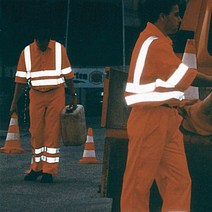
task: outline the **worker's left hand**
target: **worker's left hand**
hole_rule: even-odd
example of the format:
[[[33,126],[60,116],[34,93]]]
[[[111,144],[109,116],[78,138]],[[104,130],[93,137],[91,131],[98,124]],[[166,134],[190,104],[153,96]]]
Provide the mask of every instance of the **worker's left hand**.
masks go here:
[[[72,96],[70,102],[69,107],[74,110],[77,108],[77,96]]]

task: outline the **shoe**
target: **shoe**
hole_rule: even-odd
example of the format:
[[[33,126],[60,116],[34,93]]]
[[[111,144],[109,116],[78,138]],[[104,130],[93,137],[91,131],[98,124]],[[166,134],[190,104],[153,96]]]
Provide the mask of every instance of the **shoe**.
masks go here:
[[[43,174],[40,182],[43,183],[52,183],[53,181],[53,179],[52,174],[44,173]]]
[[[24,180],[27,181],[35,181],[38,177],[42,175],[42,171],[34,172],[36,171],[31,170],[31,172],[24,177]]]

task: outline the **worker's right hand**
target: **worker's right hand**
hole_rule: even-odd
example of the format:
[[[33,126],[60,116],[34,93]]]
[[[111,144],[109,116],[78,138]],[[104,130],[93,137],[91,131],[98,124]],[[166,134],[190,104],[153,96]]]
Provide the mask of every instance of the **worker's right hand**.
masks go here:
[[[14,112],[18,115],[18,108],[17,103],[12,103],[10,110],[10,115],[11,117]]]

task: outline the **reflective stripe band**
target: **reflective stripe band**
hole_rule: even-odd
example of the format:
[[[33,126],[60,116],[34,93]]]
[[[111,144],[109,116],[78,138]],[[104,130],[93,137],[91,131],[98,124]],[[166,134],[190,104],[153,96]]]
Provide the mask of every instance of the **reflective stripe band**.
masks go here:
[[[62,75],[55,70],[43,70],[45,71],[41,71],[31,72],[31,78],[43,77],[50,76],[58,76]]]
[[[83,157],[95,157],[95,151],[93,150],[84,150]]]
[[[59,157],[53,157],[55,158],[51,157],[41,156],[42,157],[37,157],[33,158],[35,159],[35,163],[36,161],[37,163],[41,161],[44,161],[48,163],[55,163],[59,162]]]
[[[33,150],[35,151],[35,154],[39,154],[45,151],[46,152],[50,154],[55,154],[60,152],[60,148],[52,148],[42,147],[38,149]]]
[[[56,67],[56,71],[60,76],[61,72],[61,44],[57,42],[55,44],[55,59]]]
[[[26,67],[27,74],[26,78],[29,79],[30,78],[31,66],[31,59],[30,50],[30,46],[28,45],[24,50],[25,63]]]
[[[144,93],[152,91],[154,91],[155,87],[156,87],[156,83],[154,82],[155,83],[151,83],[143,85],[139,85],[131,83],[127,83],[126,87],[126,91],[128,92],[137,93]]]
[[[8,125],[18,125],[18,119],[16,118],[11,118],[10,120],[10,124]]]
[[[62,71],[61,71],[63,75],[71,73],[72,71],[71,67],[67,67],[69,68],[62,69]]]
[[[143,44],[140,50],[136,63],[134,75],[134,83],[138,85],[139,85],[140,81],[140,79],[143,69],[147,54],[149,47],[153,40],[158,39],[158,37],[152,36],[148,38]]]
[[[6,140],[9,141],[16,141],[14,140],[19,141],[20,141],[20,135],[17,133],[7,133],[7,134]]]
[[[188,68],[189,67],[184,64],[182,62],[173,74],[166,82],[170,84],[174,85],[178,84],[183,77],[186,73],[188,69]]]
[[[60,79],[53,79],[39,80],[32,80],[31,82],[32,86],[38,86],[53,85],[58,85],[64,83],[64,79],[62,78],[58,78]]]
[[[174,98],[180,100],[184,99],[184,93],[179,91],[171,91],[169,92],[160,93],[158,92],[154,92],[142,94],[136,94],[129,96],[125,97],[125,99],[128,105],[139,103],[146,102],[158,102],[168,100]]]
[[[26,78],[27,77],[27,73],[22,71],[17,71],[16,74],[17,77]]]

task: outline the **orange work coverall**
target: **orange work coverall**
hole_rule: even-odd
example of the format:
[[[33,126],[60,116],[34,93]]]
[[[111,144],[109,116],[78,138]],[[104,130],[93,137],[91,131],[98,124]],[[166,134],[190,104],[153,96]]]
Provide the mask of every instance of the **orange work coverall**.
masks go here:
[[[74,77],[74,75],[68,58],[64,46],[57,42],[50,40],[47,50],[43,53],[36,45],[35,41],[24,49],[21,54],[19,60],[16,73],[15,82],[26,84],[29,79],[31,84],[31,89],[29,93],[30,105],[29,103],[31,143],[33,156],[31,162],[30,170],[39,171],[43,170],[43,173],[46,173],[56,175],[58,170],[60,145],[60,134],[61,130],[60,117],[61,110],[65,107],[65,102],[64,79],[70,79]]]
[[[141,34],[136,44],[132,55],[125,93],[125,98],[128,105],[132,108],[127,124],[127,130],[129,139],[126,169],[124,174],[121,201],[121,212],[149,212],[149,201],[150,189],[155,179],[163,201],[162,211],[190,211],[191,181],[184,149],[183,136],[179,129],[182,119],[179,115],[175,107],[183,104],[184,95],[183,91],[188,88],[194,79],[197,73],[196,69],[191,69],[184,65],[180,59],[176,57],[172,47],[172,42],[170,38],[164,36],[160,30],[152,24],[148,23],[146,29]]]

